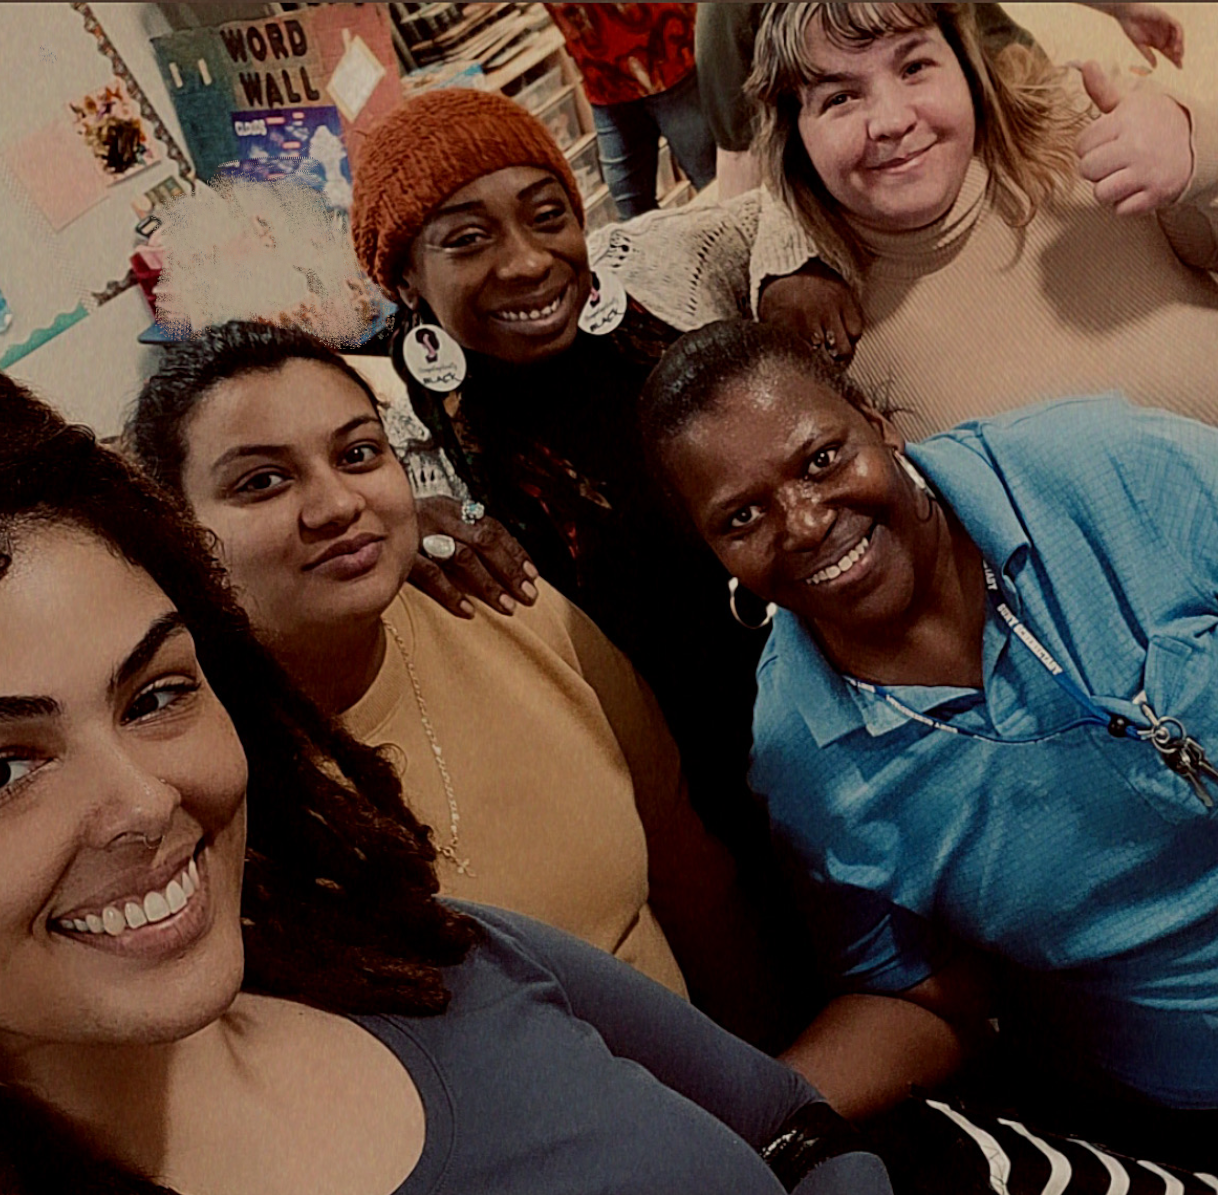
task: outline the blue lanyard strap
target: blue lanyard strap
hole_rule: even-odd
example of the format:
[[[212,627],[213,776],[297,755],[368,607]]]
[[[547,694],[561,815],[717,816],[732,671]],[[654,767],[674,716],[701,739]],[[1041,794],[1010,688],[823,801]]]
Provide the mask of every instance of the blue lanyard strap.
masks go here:
[[[1150,742],[1166,765],[1189,782],[1199,800],[1209,809],[1215,805],[1201,776],[1218,780],[1218,770],[1209,762],[1201,745],[1189,736],[1183,724],[1177,718],[1157,716],[1144,690],[1132,699],[1147,720],[1147,726],[1138,727],[1122,716],[1109,714],[1065,671],[1052,654],[1016,615],[1004,599],[997,577],[987,562],[982,562],[987,590],[997,612],[1015,636],[1041,664],[1055,681],[1080,706],[1084,716],[1071,726],[1086,724],[1103,724],[1114,737]],[[995,742],[1009,741],[958,727],[909,708],[885,687],[845,676],[845,680],[855,688],[879,697],[909,719],[943,732]]]
[[[1084,716],[1070,726],[1094,723],[1105,725],[1115,737],[1143,738],[1149,736],[1150,730],[1139,730],[1126,719],[1108,714],[1078,685],[1071,679],[1049,651],[1018,618],[1003,599],[996,577],[988,563],[983,563],[986,586],[997,612],[1012,632],[1082,709]],[[879,697],[906,717],[937,730],[995,742],[1010,741],[955,726],[909,708],[886,687],[846,676],[845,680],[856,689]]]
[[[1043,666],[1054,680],[1089,716],[1084,720],[1105,725],[1114,736],[1140,739],[1149,737],[1151,729],[1140,730],[1123,717],[1111,715],[1096,703],[1091,696],[1071,678],[1048,650],[1018,618],[1004,599],[996,576],[988,563],[983,562],[983,566],[987,590],[999,615],[1019,640]],[[1141,705],[1138,698],[1146,698],[1142,692],[1134,702]]]

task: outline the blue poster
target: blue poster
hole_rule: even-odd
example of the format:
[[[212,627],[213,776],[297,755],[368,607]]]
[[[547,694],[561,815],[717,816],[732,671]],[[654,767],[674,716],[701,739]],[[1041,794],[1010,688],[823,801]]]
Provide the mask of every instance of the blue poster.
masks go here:
[[[330,207],[347,210],[351,203],[351,178],[338,108],[331,106],[233,112],[231,118],[232,129],[239,148],[239,160],[222,164],[220,175],[260,181],[271,181],[293,177],[320,192]]]

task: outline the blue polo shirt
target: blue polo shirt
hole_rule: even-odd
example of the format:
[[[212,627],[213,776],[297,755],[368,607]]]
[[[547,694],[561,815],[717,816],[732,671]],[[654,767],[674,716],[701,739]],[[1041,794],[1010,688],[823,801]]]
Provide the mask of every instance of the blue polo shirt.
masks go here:
[[[983,689],[905,686],[889,689],[907,707],[975,734],[952,734],[912,720],[878,696],[853,689],[827,662],[797,617],[780,611],[759,666],[752,784],[767,802],[775,843],[815,916],[832,967],[849,990],[900,992],[932,974],[961,941],[997,953],[1020,975],[1022,1007],[1048,1060],[1058,1053],[1174,1107],[1218,1107],[1218,815],[1143,742],[1116,738],[1092,722],[990,606],[983,641]],[[1176,716],[1218,761],[1218,430],[1104,397],[1059,402],[965,425],[908,449],[996,571],[1011,609],[1103,710],[1145,724],[1132,699],[1143,688],[1157,714]]]

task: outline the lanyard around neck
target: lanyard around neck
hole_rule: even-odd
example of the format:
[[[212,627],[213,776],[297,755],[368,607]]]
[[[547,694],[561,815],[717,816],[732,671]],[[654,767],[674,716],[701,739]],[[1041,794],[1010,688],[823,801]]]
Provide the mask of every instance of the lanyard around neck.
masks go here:
[[[998,614],[1016,637],[1046,670],[1058,685],[1066,691],[1081,709],[1083,716],[1063,729],[1071,729],[1080,725],[1102,724],[1116,737],[1141,738],[1150,731],[1142,733],[1125,719],[1108,714],[1069,676],[1051,653],[1014,613],[1004,599],[995,574],[988,564],[983,562],[987,591]],[[909,708],[887,687],[845,676],[845,680],[854,688],[877,696],[908,718],[940,731],[996,742],[1014,742],[1019,740],[1004,739],[955,726]]]
[[[1005,600],[996,575],[987,562],[983,563],[987,591],[997,612],[1014,635],[1081,709],[1083,717],[1061,729],[1065,731],[1084,724],[1104,725],[1112,736],[1150,742],[1169,768],[1189,782],[1199,800],[1208,808],[1215,807],[1201,776],[1218,779],[1218,771],[1209,762],[1201,745],[1190,737],[1179,719],[1156,715],[1144,690],[1133,698],[1147,720],[1147,727],[1138,727],[1122,716],[1109,714],[1078,684],[1073,680],[1052,654],[1016,615]],[[856,689],[878,696],[906,717],[937,730],[998,743],[1012,743],[1019,740],[1003,739],[958,727],[909,708],[886,687],[845,676],[845,680]]]

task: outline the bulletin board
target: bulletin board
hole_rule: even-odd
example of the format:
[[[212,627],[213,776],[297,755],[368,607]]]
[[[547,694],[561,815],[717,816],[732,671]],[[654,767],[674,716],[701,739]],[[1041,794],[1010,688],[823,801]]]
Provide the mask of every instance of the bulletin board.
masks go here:
[[[190,162],[147,99],[88,3],[71,4],[5,4],[0,12],[0,162],[0,292],[5,302],[0,314],[0,368],[6,368],[132,285],[128,261],[136,243],[135,226],[157,197],[194,187]]]

